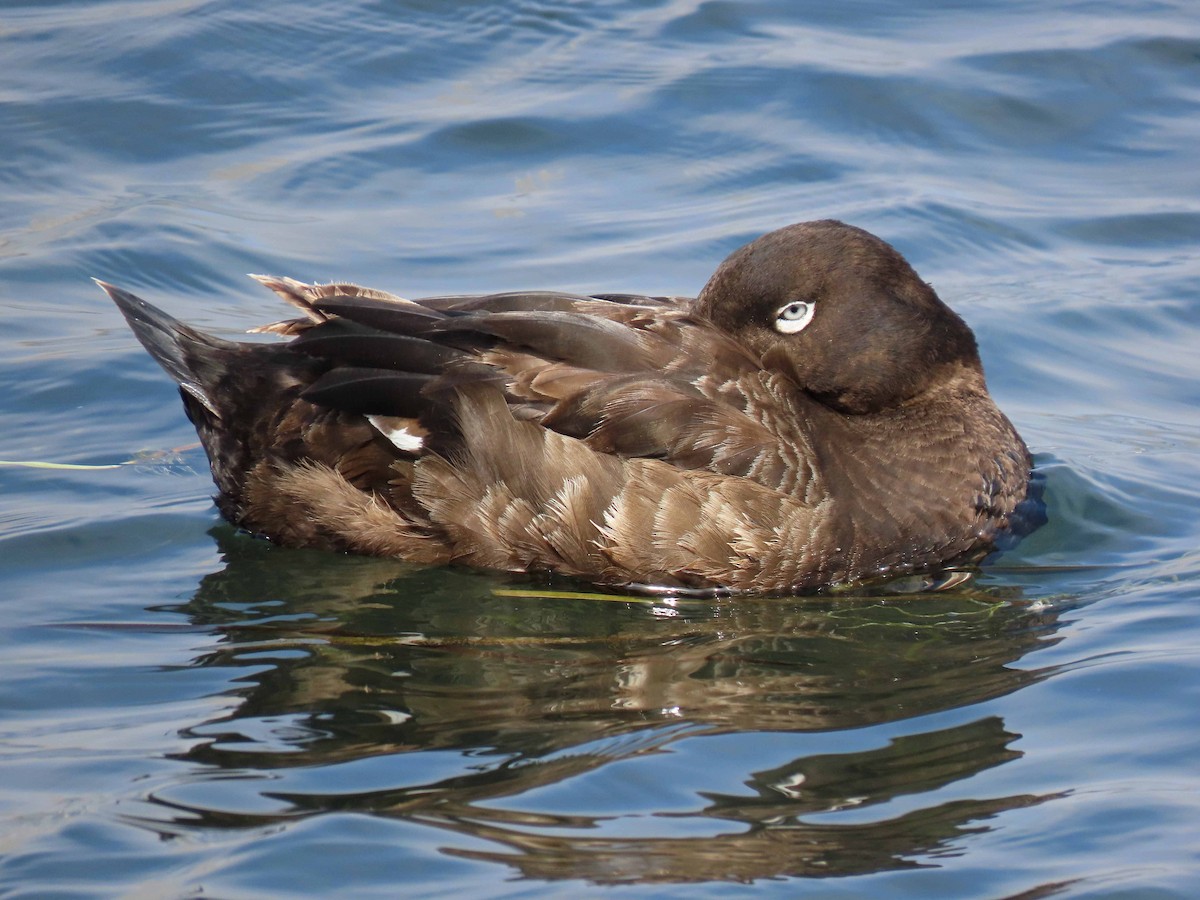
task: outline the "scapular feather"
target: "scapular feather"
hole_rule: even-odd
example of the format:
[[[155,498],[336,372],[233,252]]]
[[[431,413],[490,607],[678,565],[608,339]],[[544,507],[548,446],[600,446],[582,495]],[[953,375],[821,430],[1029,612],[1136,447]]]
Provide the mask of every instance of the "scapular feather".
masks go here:
[[[483,315],[473,315],[441,322],[436,326],[439,331],[471,331],[491,335],[518,346],[528,348],[551,359],[568,360],[578,366],[605,371],[623,371],[627,365],[645,370],[652,361],[636,332],[609,320],[594,316],[558,311],[535,311],[531,312],[505,312]]]
[[[330,369],[300,395],[308,402],[362,415],[380,415],[404,417],[417,417],[425,403],[420,392],[433,380],[430,375],[375,368],[347,368]]]
[[[290,346],[296,350],[341,364],[357,367],[383,368],[432,375],[438,374],[454,361],[467,358],[464,352],[412,336],[387,333],[361,326],[353,332],[330,333],[330,326],[341,324],[343,320],[338,319],[325,325],[311,329],[294,340]]]
[[[340,316],[370,327],[400,334],[424,334],[435,324],[447,318],[447,314],[432,310],[408,301],[401,303],[382,301],[368,297],[348,296],[335,296],[314,301],[313,306],[323,314]]]

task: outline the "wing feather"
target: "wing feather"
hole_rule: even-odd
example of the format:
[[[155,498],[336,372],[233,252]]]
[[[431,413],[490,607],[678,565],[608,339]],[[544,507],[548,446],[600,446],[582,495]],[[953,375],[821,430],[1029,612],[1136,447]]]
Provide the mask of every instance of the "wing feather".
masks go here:
[[[410,417],[425,404],[420,393],[431,380],[429,375],[374,368],[343,367],[331,369],[304,390],[301,396],[310,403],[359,414]]]
[[[470,429],[487,428],[482,422],[462,423],[459,396],[483,388],[499,392],[511,416],[585,442],[590,451],[626,458],[658,459],[678,468],[747,477],[771,489],[807,494],[816,469],[809,440],[788,414],[764,421],[759,410],[804,402],[777,384],[769,383],[757,358],[730,337],[693,316],[688,301],[632,295],[585,296],[545,291],[407,299],[347,284],[311,286],[285,279],[259,279],[307,314],[290,347],[326,363],[329,368],[302,393],[306,401],[345,412],[368,415],[401,456],[433,452],[453,459]],[[558,501],[565,509],[574,508],[563,495]],[[543,504],[554,499],[553,493],[539,497]]]

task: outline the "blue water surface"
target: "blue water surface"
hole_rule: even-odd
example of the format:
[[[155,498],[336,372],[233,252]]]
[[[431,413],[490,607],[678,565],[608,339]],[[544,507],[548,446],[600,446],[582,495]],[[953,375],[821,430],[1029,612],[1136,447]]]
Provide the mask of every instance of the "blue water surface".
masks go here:
[[[115,467],[55,469],[0,464],[0,895],[7,897],[558,896],[908,898],[1190,898],[1200,893],[1200,250],[1200,16],[1191,0],[1086,2],[685,0],[586,2],[64,0],[0,5],[0,460]],[[1035,451],[1050,522],[967,577],[912,577],[866,590],[797,599],[655,600],[554,595],[544,583],[273,547],[220,523],[205,462],[171,385],[88,277],[115,281],[199,326],[228,336],[286,313],[243,272],[358,281],[409,295],[528,288],[691,294],[733,247],[787,222],[827,217],[846,219],[893,242],[978,333],[992,392]]]

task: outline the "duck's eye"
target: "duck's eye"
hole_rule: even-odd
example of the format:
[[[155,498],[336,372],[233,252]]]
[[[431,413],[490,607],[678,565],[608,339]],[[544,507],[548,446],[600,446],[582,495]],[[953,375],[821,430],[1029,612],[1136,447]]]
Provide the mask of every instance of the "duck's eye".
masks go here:
[[[778,309],[774,327],[777,331],[784,334],[795,334],[804,329],[812,320],[815,309],[815,303],[801,301],[793,301]]]

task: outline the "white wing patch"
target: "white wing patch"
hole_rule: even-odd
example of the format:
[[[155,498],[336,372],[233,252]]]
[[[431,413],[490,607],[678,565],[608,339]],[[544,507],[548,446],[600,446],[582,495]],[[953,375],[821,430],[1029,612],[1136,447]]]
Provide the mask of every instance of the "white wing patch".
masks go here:
[[[425,431],[414,419],[377,415],[368,415],[367,419],[376,430],[393,444],[400,451],[410,454],[419,454],[423,448]]]

